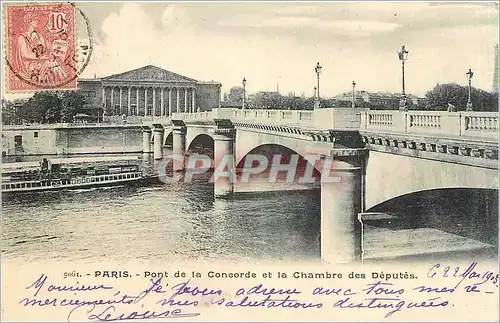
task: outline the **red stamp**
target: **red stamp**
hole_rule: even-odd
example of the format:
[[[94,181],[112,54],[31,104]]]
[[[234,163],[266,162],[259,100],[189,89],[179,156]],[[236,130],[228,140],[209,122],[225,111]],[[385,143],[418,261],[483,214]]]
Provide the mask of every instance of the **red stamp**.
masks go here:
[[[8,72],[7,77],[7,90],[13,92],[34,91],[45,90],[76,89],[78,72],[77,62],[76,29],[75,23],[76,19],[75,6],[68,3],[39,3],[35,4],[11,5],[6,6],[7,16],[7,40],[6,44]]]

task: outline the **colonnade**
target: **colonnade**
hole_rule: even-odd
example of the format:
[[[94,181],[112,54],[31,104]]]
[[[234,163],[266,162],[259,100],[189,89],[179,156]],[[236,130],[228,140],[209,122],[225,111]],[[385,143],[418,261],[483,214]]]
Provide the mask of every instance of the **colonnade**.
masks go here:
[[[155,86],[149,86],[103,85],[102,90],[102,104],[108,115],[119,115],[156,116],[165,117],[170,116],[174,113],[185,112],[192,113],[196,112],[196,89],[193,87],[177,87]],[[115,98],[118,91],[118,99]],[[159,103],[157,98],[159,92]],[[181,97],[183,98],[181,105]]]
[[[368,150],[361,148],[332,149],[329,155],[323,157],[323,162],[329,163],[330,174],[322,174],[321,187],[321,257],[323,261],[330,263],[348,263],[360,260],[362,256],[362,225],[358,217],[360,213],[364,211],[364,182]],[[222,172],[225,176],[214,176],[214,194],[215,198],[231,196],[234,192],[234,183],[230,178],[230,173],[236,171],[236,165],[226,159],[234,157],[236,149],[235,144],[235,128],[222,129],[216,120],[216,128],[213,136],[214,142],[214,172]],[[173,135],[172,151],[173,172],[185,172],[186,133],[187,129],[182,121],[173,120]],[[145,153],[151,153],[151,138],[153,138],[153,148],[154,159],[163,159],[163,153],[164,129],[159,127],[143,127],[143,145]],[[322,177],[329,178],[336,177],[340,180],[327,180]]]

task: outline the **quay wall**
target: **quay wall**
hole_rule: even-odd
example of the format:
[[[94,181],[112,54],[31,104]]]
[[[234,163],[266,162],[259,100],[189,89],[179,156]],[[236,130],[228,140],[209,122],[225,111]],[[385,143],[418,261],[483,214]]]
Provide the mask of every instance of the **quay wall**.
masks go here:
[[[20,155],[60,155],[83,154],[122,153],[134,153],[142,151],[142,134],[141,127],[137,125],[93,126],[88,125],[76,126],[69,124],[58,124],[56,125],[22,126],[4,126],[2,130],[2,154],[7,156]]]
[[[20,155],[32,155],[55,154],[57,153],[56,143],[57,141],[57,132],[52,129],[38,129],[20,130],[22,129],[14,130],[7,130],[3,129],[2,134],[2,155],[12,156],[17,154]]]

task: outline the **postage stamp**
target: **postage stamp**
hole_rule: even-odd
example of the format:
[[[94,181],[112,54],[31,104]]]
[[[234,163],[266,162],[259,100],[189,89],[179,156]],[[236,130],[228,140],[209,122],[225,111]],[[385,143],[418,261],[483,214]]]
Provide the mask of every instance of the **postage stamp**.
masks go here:
[[[9,68],[7,72],[7,90],[13,92],[37,91],[47,89],[76,89],[78,70],[76,63],[77,48],[76,39],[76,8],[70,3],[39,3],[37,4],[15,5],[6,5],[7,17],[7,27],[6,58]]]

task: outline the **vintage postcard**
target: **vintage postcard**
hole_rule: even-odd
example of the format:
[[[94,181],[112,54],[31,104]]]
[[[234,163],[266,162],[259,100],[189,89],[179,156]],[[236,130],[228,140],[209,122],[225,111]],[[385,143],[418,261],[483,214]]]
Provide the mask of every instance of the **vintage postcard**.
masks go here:
[[[498,229],[498,135],[499,2],[117,2],[5,2],[1,5],[2,21],[1,304],[2,322],[180,321],[185,322],[425,322],[499,322]]]

